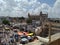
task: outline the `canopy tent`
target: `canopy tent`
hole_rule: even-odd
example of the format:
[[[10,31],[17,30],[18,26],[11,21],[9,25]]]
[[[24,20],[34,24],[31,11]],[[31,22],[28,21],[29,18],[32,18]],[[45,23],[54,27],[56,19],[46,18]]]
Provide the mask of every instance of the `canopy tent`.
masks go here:
[[[31,36],[33,35],[33,33],[23,32],[18,32],[18,35],[22,35]]]
[[[33,34],[34,33],[29,33],[28,36],[32,36]]]
[[[18,32],[18,35],[23,35],[23,32]]]

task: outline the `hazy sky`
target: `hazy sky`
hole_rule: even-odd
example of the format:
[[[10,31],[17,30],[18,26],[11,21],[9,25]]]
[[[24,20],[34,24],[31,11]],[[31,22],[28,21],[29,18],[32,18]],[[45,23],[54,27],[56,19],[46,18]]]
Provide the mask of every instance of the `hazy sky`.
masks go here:
[[[55,18],[54,17],[56,18],[60,18],[60,0],[0,0],[0,16],[13,16],[11,17],[19,16],[17,17],[22,16],[27,17],[27,15],[28,13],[33,14],[39,14],[41,10],[42,11],[44,12],[42,13],[47,13],[48,11],[49,17]]]

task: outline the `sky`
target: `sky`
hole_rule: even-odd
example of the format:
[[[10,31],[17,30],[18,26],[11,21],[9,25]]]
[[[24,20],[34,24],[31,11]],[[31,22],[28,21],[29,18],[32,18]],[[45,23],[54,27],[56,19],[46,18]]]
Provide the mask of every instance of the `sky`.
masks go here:
[[[39,2],[49,4],[47,5],[53,6],[56,1],[57,0],[38,0]]]
[[[5,16],[18,17],[25,16],[23,17],[28,17],[28,13],[35,15],[38,15],[40,12],[41,11],[44,13],[48,13],[48,17],[51,18],[60,18],[60,0],[0,0],[0,16]]]

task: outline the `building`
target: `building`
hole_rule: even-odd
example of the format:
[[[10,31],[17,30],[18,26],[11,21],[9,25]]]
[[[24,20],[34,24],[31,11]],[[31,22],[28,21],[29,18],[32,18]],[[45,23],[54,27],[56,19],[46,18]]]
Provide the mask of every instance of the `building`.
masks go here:
[[[49,14],[43,14],[41,11],[39,15],[32,15],[28,13],[28,15],[29,19],[38,21],[39,19],[40,23],[45,22],[47,21],[48,15]]]
[[[42,19],[43,17],[43,20],[48,18],[48,14],[43,14],[41,11],[39,15],[32,15],[29,13],[28,12],[28,17],[33,20],[40,20],[40,17]]]

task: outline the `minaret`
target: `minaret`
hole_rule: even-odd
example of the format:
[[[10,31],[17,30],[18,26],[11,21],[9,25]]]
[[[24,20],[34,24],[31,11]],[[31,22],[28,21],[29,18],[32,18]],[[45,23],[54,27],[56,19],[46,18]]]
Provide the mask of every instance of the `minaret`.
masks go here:
[[[42,25],[42,10],[40,13],[40,25]]]
[[[42,14],[42,10],[40,13],[40,17]]]
[[[28,13],[28,17],[30,17],[30,13]]]

